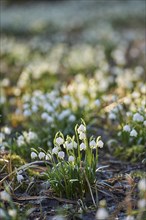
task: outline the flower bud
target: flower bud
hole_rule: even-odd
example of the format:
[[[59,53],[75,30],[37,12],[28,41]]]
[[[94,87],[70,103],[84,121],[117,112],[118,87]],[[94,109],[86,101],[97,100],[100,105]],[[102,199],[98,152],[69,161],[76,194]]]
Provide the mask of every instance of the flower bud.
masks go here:
[[[63,138],[59,137],[57,139],[56,137],[56,142],[59,146],[63,144],[64,142]]]
[[[45,157],[45,153],[44,152],[40,152],[38,156],[40,160],[44,158]]]
[[[31,158],[34,159],[38,156],[37,155],[35,152],[31,152]]]
[[[97,142],[97,145],[99,148],[103,148],[104,143],[100,140]]]
[[[61,152],[58,152],[58,156],[61,160],[62,159],[65,157],[65,153],[63,151],[59,151]]]

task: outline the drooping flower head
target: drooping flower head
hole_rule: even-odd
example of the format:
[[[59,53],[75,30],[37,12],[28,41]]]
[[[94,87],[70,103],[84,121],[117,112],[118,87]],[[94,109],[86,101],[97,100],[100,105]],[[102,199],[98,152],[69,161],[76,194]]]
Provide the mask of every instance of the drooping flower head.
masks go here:
[[[97,142],[96,144],[95,140],[91,140],[89,143],[89,146],[92,148],[96,148],[97,146]]]
[[[74,162],[75,159],[74,156],[69,156],[68,161],[70,162]]]
[[[57,139],[56,137],[56,142],[59,146],[63,144],[64,142],[63,138],[59,137]]]
[[[100,140],[97,142],[97,145],[99,148],[103,148],[104,143],[102,142],[104,141]]]
[[[66,154],[62,151],[60,151],[58,152],[58,156],[60,159],[64,159],[65,155]]]
[[[86,149],[86,145],[83,143],[81,143],[80,146],[80,150],[85,150]]]
[[[38,156],[37,155],[35,152],[31,152],[31,158],[34,159]]]
[[[79,134],[82,133],[84,133],[86,130],[86,128],[82,123],[77,130]]]
[[[38,156],[40,160],[44,158],[46,156],[44,152],[40,152]]]

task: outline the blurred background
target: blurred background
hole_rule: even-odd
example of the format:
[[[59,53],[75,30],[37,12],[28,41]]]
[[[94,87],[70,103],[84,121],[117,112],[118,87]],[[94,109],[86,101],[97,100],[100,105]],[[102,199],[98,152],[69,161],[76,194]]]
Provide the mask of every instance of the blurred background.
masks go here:
[[[28,93],[31,94],[36,90],[40,90],[43,92],[49,92],[53,89],[61,89],[61,94],[67,94],[74,84],[78,92],[77,99],[78,101],[75,112],[76,118],[83,116],[86,118],[87,99],[100,98],[101,95],[110,93],[113,95],[117,93],[121,97],[127,93],[127,87],[130,93],[135,89],[135,81],[143,81],[144,77],[145,33],[145,0],[51,0],[41,1],[37,0],[33,1],[19,0],[1,0],[1,43],[0,52],[1,60],[1,76],[2,81],[1,100],[1,113],[3,116],[3,123],[9,124],[17,128],[22,126],[23,121],[23,128],[30,128],[30,124],[24,123],[26,119],[22,113],[29,117],[29,112],[22,97]],[[88,91],[90,81],[86,81],[85,96],[81,99],[80,93],[82,82],[85,88],[85,81],[91,79],[91,85],[95,80],[95,94],[90,97],[93,91]],[[87,116],[87,120],[91,117]],[[88,78],[82,78],[88,76]]]
[[[60,63],[62,67],[59,71],[65,71],[67,65],[74,66],[71,64],[73,60],[78,59],[76,56],[80,50],[79,57],[84,53],[82,60],[85,64],[84,69],[88,69],[86,65],[89,61],[89,57],[92,54],[94,45],[104,45],[106,55],[112,59],[111,51],[117,44],[124,51],[126,46],[128,48],[127,53],[130,53],[130,50],[136,43],[139,48],[133,48],[129,60],[130,62],[137,57],[141,49],[144,53],[145,33],[145,0],[63,0],[29,1],[23,0],[1,0],[1,54],[10,51],[16,55],[12,55],[14,64],[16,60],[17,65],[12,67],[11,74],[13,74],[13,68],[17,66],[18,71],[14,71],[16,75],[21,73],[24,67],[37,58],[33,56],[37,53],[37,57],[51,57],[51,61],[47,61],[48,65],[52,66],[52,71],[58,72],[53,67],[54,59],[51,50],[54,43],[62,48],[54,54],[58,53],[56,61],[57,63],[57,59],[61,59]],[[2,60],[1,71],[4,78],[8,73],[7,69]],[[62,59],[67,52],[69,58],[65,59]],[[119,59],[122,59],[121,51],[119,54]],[[69,48],[74,45],[77,45],[77,52],[75,47]],[[78,73],[78,69],[75,68],[75,73]],[[15,79],[19,79],[17,75]]]
[[[73,0],[49,0],[43,1],[35,0],[37,1],[15,0],[1,0],[1,30],[2,34],[13,35],[17,37],[35,37],[39,36],[44,37],[49,36],[48,40],[53,41],[66,42],[68,41],[72,43],[76,41],[81,41],[93,43],[102,38],[115,41],[119,38],[118,34],[125,37],[125,31],[127,31],[126,36],[129,40],[136,37],[141,34],[142,38],[144,32],[138,32],[140,31],[144,31],[145,13],[145,0]]]
[[[45,149],[53,145],[53,140],[55,133],[59,130],[65,134],[73,134],[74,125],[79,122],[80,118],[83,118],[89,126],[91,134],[102,135],[104,142],[114,138],[119,141],[119,145],[124,142],[121,137],[123,124],[130,119],[130,115],[135,113],[139,109],[141,115],[144,108],[145,102],[144,98],[145,94],[145,87],[144,83],[145,79],[145,29],[146,11],[145,0],[50,0],[46,1],[6,0],[1,0],[1,41],[0,54],[1,62],[0,69],[1,73],[0,77],[2,81],[1,86],[0,113],[2,116],[2,128],[5,132],[5,125],[9,126],[12,132],[9,134],[17,140],[17,132],[21,134],[25,131],[35,131],[38,137],[37,143],[33,144],[36,148],[43,145]],[[13,148],[10,140],[9,148],[23,157],[30,157],[30,151],[24,146],[24,151],[20,152],[20,148],[16,146],[23,144],[21,135]],[[136,159],[135,148],[126,154],[123,146],[117,155],[134,159]],[[141,132],[137,140],[129,138],[129,146],[133,146],[133,143],[143,144],[145,142],[145,135]],[[123,105],[120,109],[120,116],[116,116],[118,109],[106,108],[116,100],[120,101]],[[140,148],[143,155],[143,145],[141,149],[138,144],[137,153]],[[110,153],[117,152],[111,149]],[[140,130],[138,126],[137,133]]]

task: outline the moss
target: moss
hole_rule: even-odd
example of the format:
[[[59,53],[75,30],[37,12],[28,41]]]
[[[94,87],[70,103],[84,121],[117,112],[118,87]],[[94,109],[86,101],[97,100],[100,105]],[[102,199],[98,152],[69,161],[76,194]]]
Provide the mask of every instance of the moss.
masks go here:
[[[140,170],[136,170],[135,172],[135,170],[130,173],[130,174],[132,178],[135,178],[136,177],[141,179],[146,177],[146,173],[145,172]]]
[[[5,159],[10,161],[11,159],[12,167],[14,168],[19,167],[25,164],[26,163],[25,160],[18,155],[14,154],[9,154],[4,157]]]
[[[2,160],[1,158],[0,161],[0,167],[1,171],[3,168],[3,173],[6,172],[6,173],[8,172],[12,172],[12,171],[16,169],[14,168],[19,168],[24,165],[26,164],[25,160],[19,156],[15,154],[7,154],[9,155],[5,155]],[[36,171],[31,169],[27,169],[27,172],[29,176],[38,176],[39,178],[40,174],[38,171]]]

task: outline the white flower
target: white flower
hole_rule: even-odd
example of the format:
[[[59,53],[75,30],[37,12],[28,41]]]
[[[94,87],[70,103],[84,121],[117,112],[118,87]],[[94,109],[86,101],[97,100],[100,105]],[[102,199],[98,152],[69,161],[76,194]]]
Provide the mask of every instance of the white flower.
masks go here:
[[[133,121],[141,122],[145,119],[144,118],[141,114],[137,113],[136,112],[133,116]]]
[[[3,192],[0,192],[0,198],[5,201],[10,201],[11,199],[10,195],[5,191],[1,191]]]
[[[116,118],[116,114],[115,114],[112,112],[110,112],[108,118],[111,120],[115,120]]]
[[[55,216],[54,216],[52,220],[65,220],[67,219],[63,216],[61,215],[57,215]]]
[[[143,123],[144,126],[146,126],[146,119]]]
[[[74,162],[75,159],[74,156],[69,156],[68,161],[70,162]]]
[[[86,137],[85,133],[81,132],[80,131],[79,138],[81,140],[82,140],[86,138]]]
[[[11,128],[7,127],[4,127],[4,133],[9,135],[11,132]]]
[[[47,112],[52,113],[54,110],[54,108],[48,103],[47,102],[44,106],[44,108]]]
[[[46,155],[45,158],[45,160],[50,160],[51,158],[51,156],[50,155]]]
[[[142,199],[138,201],[138,206],[141,210],[142,209],[146,207],[146,199]]]
[[[131,98],[127,97],[125,97],[124,102],[126,104],[130,104],[131,102]]]
[[[54,147],[52,150],[52,154],[57,154],[59,150],[59,147]]]
[[[59,137],[57,139],[56,137],[56,142],[59,146],[63,144],[64,142],[63,138]]]
[[[23,104],[23,109],[28,109],[29,108],[29,104],[28,103],[24,103],[26,104]]]
[[[33,140],[37,139],[37,134],[35,132],[29,131],[26,137],[28,143],[29,142]]]
[[[124,220],[134,220],[135,219],[134,216],[132,216],[128,215]]]
[[[132,129],[131,133],[130,131],[130,136],[133,137],[137,137],[138,134],[136,130],[134,129]]]
[[[86,145],[83,143],[81,143],[80,146],[80,150],[85,150],[86,149]]]
[[[52,145],[50,140],[49,142],[48,140],[47,145],[49,147]]]
[[[73,143],[73,146],[76,150],[77,148],[77,144],[74,140],[72,143]]]
[[[46,156],[44,152],[40,152],[38,156],[40,160],[44,158]]]
[[[130,132],[131,129],[129,125],[125,125],[123,128],[123,131]]]
[[[134,92],[130,95],[135,99],[140,97],[140,93],[139,93],[135,91],[136,92]]]
[[[1,219],[6,219],[7,217],[4,210],[0,208],[0,215]]]
[[[48,115],[46,119],[46,120],[48,123],[52,123],[54,121],[52,117]]]
[[[61,160],[62,159],[65,157],[65,153],[63,151],[59,151],[61,152],[58,152],[58,156]]]
[[[2,143],[2,142],[5,138],[5,134],[2,132],[0,132],[0,143]]]
[[[22,147],[20,146],[25,145],[24,137],[21,135],[20,135],[17,140],[17,143],[18,147]]]
[[[66,148],[69,150],[73,149],[73,143],[71,142],[66,141],[65,144]]]
[[[98,108],[101,104],[100,100],[98,99],[96,99],[94,103]]]
[[[127,111],[129,112],[126,113],[127,117],[128,117],[132,116],[132,112]]]
[[[140,89],[141,93],[145,94],[146,92],[146,85],[142,84]]]
[[[37,155],[35,152],[31,152],[31,158],[34,159],[38,156]]]
[[[46,118],[47,120],[48,114],[45,112],[44,112],[41,114],[41,118],[45,120]]]
[[[78,132],[79,133],[87,131],[86,130],[86,128],[82,123],[77,130]]]
[[[99,208],[96,213],[96,219],[99,220],[107,220],[108,216],[108,213],[106,209],[104,208]]]
[[[33,105],[32,108],[32,112],[37,112],[38,111],[38,107],[35,105]]]
[[[74,115],[70,115],[68,119],[70,122],[74,122],[76,119],[76,117]]]
[[[144,178],[140,180],[138,184],[138,187],[140,191],[146,191],[146,178]]]
[[[68,109],[63,111],[58,115],[58,119],[61,120],[62,120],[66,117],[70,115],[70,110]]]
[[[16,218],[17,213],[16,209],[12,209],[8,210],[9,215],[14,218],[15,216]]]
[[[100,140],[97,142],[97,145],[99,148],[103,148],[104,143]]]
[[[17,181],[20,182],[25,178],[20,174],[17,174]]]
[[[23,115],[27,117],[31,115],[32,114],[31,110],[27,109],[25,111],[24,109]]]
[[[47,109],[48,112],[50,113],[54,112],[54,110],[53,106],[49,105]]]
[[[117,113],[124,108],[121,106],[123,105],[119,104],[115,107],[114,108],[112,111],[115,113]]]
[[[97,146],[96,142],[94,141],[96,140],[92,140],[91,142],[90,140],[89,146],[92,148],[96,148]]]

